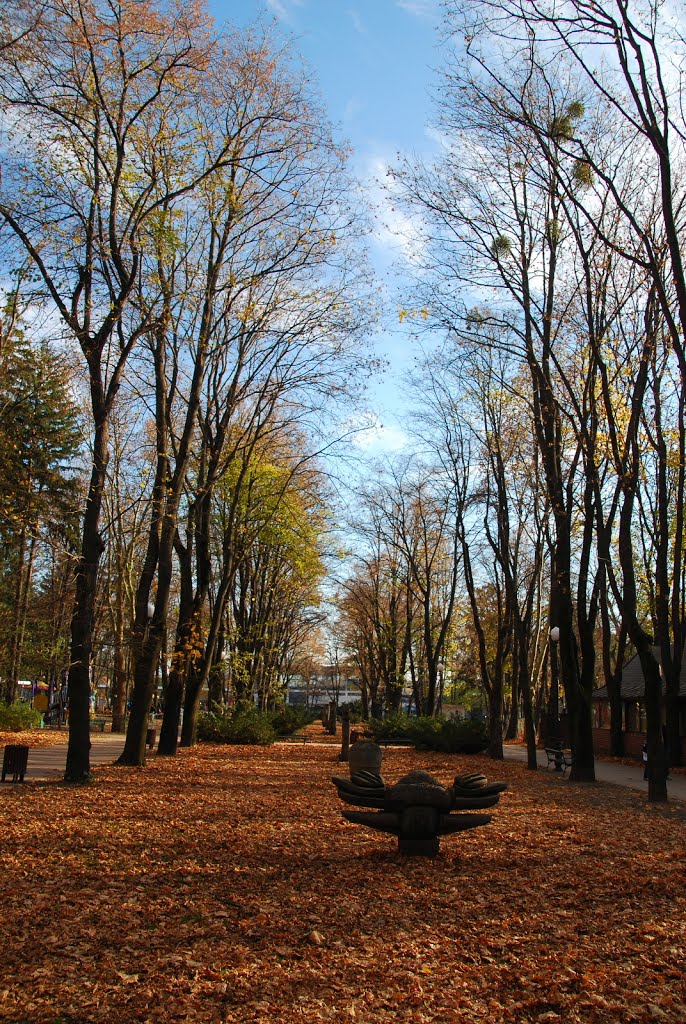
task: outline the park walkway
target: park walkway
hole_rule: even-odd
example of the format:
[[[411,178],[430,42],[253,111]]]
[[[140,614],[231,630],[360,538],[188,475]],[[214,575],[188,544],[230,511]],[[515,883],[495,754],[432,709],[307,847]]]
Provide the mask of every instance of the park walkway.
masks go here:
[[[647,793],[648,783],[643,778],[643,765],[639,762],[632,764],[625,764],[613,761],[596,759],[595,764],[596,783],[617,785],[638,790]],[[668,796],[672,799],[686,802],[686,775],[678,774],[673,774],[668,781]],[[505,758],[509,760],[516,760],[525,763],[527,759],[526,748],[520,744],[506,744],[504,748]],[[538,750],[538,765],[548,774],[554,777],[558,773],[546,768],[547,762],[547,757],[543,750]],[[564,778],[568,777],[569,772],[566,772]]]
[[[67,742],[55,746],[30,748],[26,776],[27,781],[57,780],[63,776],[66,764]],[[627,765],[610,761],[596,759],[595,766],[597,783],[617,785],[647,793],[647,783],[643,778],[643,766],[639,763]],[[114,763],[124,746],[124,735],[92,734],[91,762],[93,766]],[[668,794],[671,799],[686,802],[686,774],[673,774],[668,782]],[[504,751],[506,760],[526,761],[526,749],[520,744],[505,744]],[[559,780],[559,775],[546,768],[547,758],[543,751],[539,751],[539,766],[553,779]]]
[[[25,780],[30,781],[41,781],[59,779],[64,775],[66,764],[67,747],[65,730],[65,742],[53,746],[39,747],[30,747]],[[93,766],[110,764],[118,758],[124,746],[124,735],[114,734],[91,734],[91,744],[90,761]]]

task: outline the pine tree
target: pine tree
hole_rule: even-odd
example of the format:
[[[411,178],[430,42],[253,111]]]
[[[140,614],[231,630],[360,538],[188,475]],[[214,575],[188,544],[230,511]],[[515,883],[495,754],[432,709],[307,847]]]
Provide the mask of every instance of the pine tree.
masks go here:
[[[41,563],[42,546],[49,532],[54,536],[56,527],[61,526],[67,534],[78,515],[78,481],[74,466],[82,440],[76,407],[70,393],[70,380],[64,360],[54,354],[45,342],[31,346],[22,335],[7,356],[0,374],[0,468],[3,484],[0,494],[0,664],[1,668],[0,695],[7,703],[14,700],[21,666],[35,570]]]

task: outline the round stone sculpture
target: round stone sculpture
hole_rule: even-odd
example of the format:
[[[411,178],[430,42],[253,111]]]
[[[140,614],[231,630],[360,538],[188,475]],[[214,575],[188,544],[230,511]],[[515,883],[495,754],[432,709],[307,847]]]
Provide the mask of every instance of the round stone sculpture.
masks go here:
[[[350,777],[360,772],[368,772],[380,774],[382,761],[382,750],[378,744],[370,740],[359,740],[349,746],[348,759]]]

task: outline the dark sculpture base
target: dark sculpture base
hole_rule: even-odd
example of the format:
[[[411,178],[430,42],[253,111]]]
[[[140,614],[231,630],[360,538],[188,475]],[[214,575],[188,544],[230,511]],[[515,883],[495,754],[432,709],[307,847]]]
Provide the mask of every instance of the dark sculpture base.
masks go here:
[[[435,857],[439,852],[439,838],[411,839],[400,837],[398,839],[398,852],[403,855],[416,856]]]

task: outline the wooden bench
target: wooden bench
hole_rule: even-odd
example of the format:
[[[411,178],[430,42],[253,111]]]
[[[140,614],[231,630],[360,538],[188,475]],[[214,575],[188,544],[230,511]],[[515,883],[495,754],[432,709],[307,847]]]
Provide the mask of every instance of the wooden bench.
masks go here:
[[[90,718],[90,726],[91,730],[96,731],[105,732],[105,726],[108,719],[102,718]]]
[[[310,740],[310,735],[303,733],[296,733],[277,737],[280,742],[300,742],[305,743]]]
[[[565,751],[560,748],[554,747],[545,747],[544,751],[547,757],[547,763],[546,767],[556,771],[560,771],[564,774],[566,770],[572,766],[572,757],[570,751]]]
[[[385,747],[392,746],[415,746],[415,739],[409,736],[399,735],[401,736],[393,736],[385,739],[375,740],[378,744]]]

